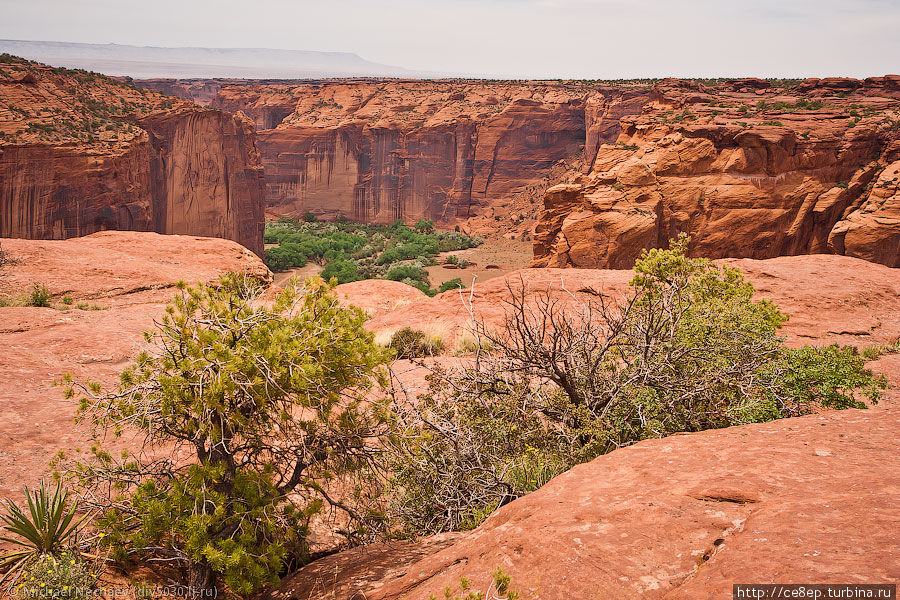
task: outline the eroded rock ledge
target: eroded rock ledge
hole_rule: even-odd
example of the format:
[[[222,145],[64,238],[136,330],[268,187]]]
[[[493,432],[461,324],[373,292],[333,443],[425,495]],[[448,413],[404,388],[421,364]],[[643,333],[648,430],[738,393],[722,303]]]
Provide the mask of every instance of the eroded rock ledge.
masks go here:
[[[900,76],[864,80],[812,80],[787,88],[774,88],[763,80],[742,80],[713,86],[690,81],[664,81],[655,87],[641,114],[621,117],[621,133],[613,143],[586,148],[586,168],[566,183],[550,188],[545,195],[544,210],[535,229],[533,266],[630,267],[642,248],[663,246],[681,231],[693,235],[691,250],[697,256],[767,258],[776,256],[821,253],[844,254],[892,266],[900,264]]]

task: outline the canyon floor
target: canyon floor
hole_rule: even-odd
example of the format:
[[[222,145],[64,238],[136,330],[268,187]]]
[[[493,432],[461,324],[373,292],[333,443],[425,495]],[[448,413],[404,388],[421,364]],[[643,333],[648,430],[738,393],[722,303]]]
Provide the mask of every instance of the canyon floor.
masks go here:
[[[498,277],[504,276],[513,271],[527,267],[532,257],[532,244],[527,241],[497,237],[488,237],[482,245],[471,249],[442,253],[442,257],[453,255],[467,260],[472,264],[464,269],[452,268],[453,265],[440,264],[427,269],[433,287],[459,277],[467,288],[472,287],[473,282],[482,282]]]
[[[271,598],[305,600],[316,598],[423,599],[466,577],[480,587],[497,565],[506,569],[523,598],[728,598],[732,582],[892,582],[900,579],[896,523],[900,520],[897,439],[900,423],[900,355],[886,355],[868,366],[886,375],[894,386],[879,406],[646,441],[610,454],[566,472],[541,489],[504,507],[473,532],[428,538],[413,544],[366,547],[332,555],[306,566],[270,594]],[[74,407],[54,384],[66,372],[110,385],[143,345],[142,333],[160,316],[177,280],[208,281],[231,269],[272,277],[257,257],[234,242],[218,239],[125,232],[105,232],[64,241],[1,240],[10,262],[0,267],[0,294],[8,297],[29,292],[33,283],[44,283],[52,294],[51,307],[0,306],[0,496],[21,497],[21,485],[33,485],[52,473],[48,463],[58,450],[73,452],[90,446],[86,430],[73,426]],[[772,299],[792,317],[783,330],[788,344],[852,344],[860,347],[894,341],[900,336],[900,270],[844,256],[812,255],[759,260],[727,259],[742,269],[763,297]],[[465,330],[470,308],[488,323],[500,322],[507,285],[562,294],[601,293],[614,297],[626,293],[630,270],[520,269],[517,246],[484,246],[475,261],[480,269],[495,260],[501,272],[491,279],[479,277],[470,293],[446,292],[431,299],[398,282],[366,281],[339,286],[337,292],[345,302],[359,305],[372,316],[367,326],[382,337],[404,326],[442,328],[449,346]],[[442,361],[456,360],[449,349]]]

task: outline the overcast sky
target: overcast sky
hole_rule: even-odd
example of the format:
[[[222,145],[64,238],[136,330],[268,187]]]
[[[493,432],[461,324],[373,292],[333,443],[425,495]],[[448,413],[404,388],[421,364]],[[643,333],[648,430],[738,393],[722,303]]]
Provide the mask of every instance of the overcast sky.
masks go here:
[[[651,76],[866,76],[900,72],[900,0],[315,0],[0,0],[0,38],[167,46],[250,47],[354,52],[371,61],[421,70],[509,77],[613,78]]]

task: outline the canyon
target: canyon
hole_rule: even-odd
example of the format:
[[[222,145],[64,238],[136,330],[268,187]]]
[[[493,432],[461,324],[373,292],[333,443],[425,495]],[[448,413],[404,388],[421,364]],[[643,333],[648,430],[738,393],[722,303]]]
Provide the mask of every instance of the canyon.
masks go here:
[[[629,267],[644,247],[660,247],[680,232],[690,233],[695,256],[756,258],[815,253],[845,254],[893,266],[900,265],[900,75],[865,79],[763,80],[759,79],[598,82],[549,81],[503,82],[456,80],[312,80],[307,82],[164,80],[135,82],[230,112],[243,112],[254,122],[265,175],[267,212],[296,218],[310,212],[320,217],[379,222],[425,218],[484,234],[534,238],[534,266]]]
[[[728,594],[734,582],[798,580],[847,583],[896,580],[898,563],[893,553],[897,489],[895,443],[900,395],[900,354],[886,354],[866,365],[888,377],[893,386],[879,404],[866,410],[826,411],[808,416],[646,440],[575,467],[538,490],[504,506],[475,530],[355,548],[317,559],[260,596],[274,600],[344,598],[423,599],[467,578],[475,590],[484,590],[494,568],[502,566],[524,598],[705,598]],[[6,262],[0,265],[0,296],[12,296],[40,280],[50,290],[52,307],[0,306],[0,425],[0,495],[21,499],[21,484],[37,484],[57,450],[76,451],[89,439],[86,424],[72,425],[75,404],[64,400],[56,383],[65,372],[113,386],[120,372],[147,345],[142,335],[162,314],[179,281],[214,281],[225,271],[239,271],[270,285],[273,278],[257,256],[234,242],[221,239],[139,232],[105,231],[67,240],[2,239]],[[792,316],[782,330],[788,345],[841,343],[860,347],[895,341],[900,333],[900,271],[850,256],[811,256],[723,260],[741,269],[756,287],[757,297],[771,299]],[[488,323],[500,324],[508,285],[525,285],[531,294],[619,296],[633,274],[627,270],[527,268],[479,285],[469,297],[450,291],[431,298],[397,281],[347,283],[334,290],[345,303],[362,306],[372,316],[366,326],[377,334],[403,327],[446,327],[451,340],[470,320],[469,308]],[[422,372],[405,360],[394,364],[414,393],[425,385]],[[115,449],[140,449],[141,437],[123,436]],[[460,359],[445,354],[435,359],[449,363]]]
[[[0,64],[0,236],[42,239],[64,239],[110,229],[211,236],[233,239],[261,256],[264,206],[262,166],[255,143],[253,125],[246,118],[139,89],[97,74],[59,69],[10,57]]]
[[[274,213],[297,217],[308,211],[325,218],[346,218],[380,223],[427,218],[446,224],[456,224],[482,213],[544,176],[555,163],[579,155],[584,141],[584,84],[425,82],[417,81],[319,82],[303,85],[224,86],[209,105],[233,112],[240,110],[256,122],[259,146],[265,167],[267,208]],[[610,90],[618,99],[624,92]]]
[[[900,76],[888,56],[900,56],[900,2],[656,3],[541,1],[534,2],[288,3],[7,3],[2,37],[68,37],[82,42],[0,40],[0,597],[273,600],[706,600],[741,596],[740,584],[771,584],[779,597],[813,595],[781,586],[829,584],[844,598],[900,582]],[[30,494],[48,486],[64,492],[64,528]]]
[[[302,81],[201,79],[118,80],[9,58],[0,69],[0,235],[56,240],[110,228],[231,238],[261,255],[264,214],[297,218],[306,215],[381,223],[427,219],[482,235],[533,240],[533,266],[628,268],[643,248],[663,246],[681,231],[691,235],[694,256],[759,258],[816,253],[842,254],[900,267],[900,77],[808,80],[675,80],[619,82],[335,79]]]

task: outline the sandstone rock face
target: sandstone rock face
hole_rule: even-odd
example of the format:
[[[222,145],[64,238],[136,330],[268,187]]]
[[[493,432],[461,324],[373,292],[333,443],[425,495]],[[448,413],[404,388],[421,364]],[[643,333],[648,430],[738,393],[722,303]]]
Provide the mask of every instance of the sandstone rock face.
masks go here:
[[[203,106],[207,106],[221,88],[223,80],[215,79],[170,79],[166,78],[144,79],[121,78],[122,80],[142,88],[183,99],[192,101]]]
[[[324,218],[344,217],[373,223],[427,217],[449,225],[463,221],[481,231],[493,224],[513,230],[531,214],[509,219],[504,216],[524,191],[535,190],[560,161],[580,162],[545,193],[543,210],[534,232],[535,266],[630,267],[641,248],[661,246],[682,230],[694,236],[693,253],[716,257],[768,257],[813,253],[840,253],[897,266],[899,260],[892,177],[900,128],[900,93],[897,75],[857,80],[838,78],[812,79],[778,88],[770,81],[750,78],[715,82],[664,80],[657,85],[550,82],[513,83],[362,80],[281,84],[241,82],[222,86],[210,106],[246,113],[256,124],[266,176],[266,204],[272,213],[297,217],[309,210]]]
[[[150,165],[151,179],[150,193],[153,205],[153,230],[162,233],[199,235],[221,237],[238,241],[259,255],[263,252],[264,203],[262,183],[262,166],[253,141],[253,126],[245,117],[220,111],[192,111],[188,113],[146,117],[138,122],[149,134],[152,150]]]
[[[429,298],[424,292],[406,284],[388,280],[372,279],[347,283],[336,286],[334,291],[342,305],[355,306],[362,309],[371,319],[393,312],[399,308]]]
[[[882,163],[887,163],[873,179],[857,208],[846,213],[829,234],[828,243],[835,251],[900,268],[900,140],[895,140],[882,156]]]
[[[641,114],[618,117],[618,140],[595,147],[588,133],[584,173],[546,191],[542,215],[535,229],[534,266],[630,267],[642,248],[664,246],[668,239],[683,231],[693,235],[692,252],[701,256],[762,258],[811,253],[845,254],[900,267],[900,224],[896,199],[898,140],[900,136],[900,95],[896,88],[897,76],[865,80],[808,80],[792,88],[775,88],[764,80],[736,80],[713,86],[691,81],[666,80],[655,86]]]
[[[262,167],[255,144],[253,125],[247,118],[216,110],[199,110],[191,104],[138,90],[107,78],[54,69],[22,61],[0,67],[0,78],[6,78],[0,89],[0,98],[9,109],[0,113],[0,231],[0,236],[40,239],[63,239],[109,229],[215,236],[236,240],[258,254],[262,254],[263,202]],[[29,75],[30,82],[17,82],[20,72]]]
[[[473,531],[426,538],[418,542],[367,546],[320,559],[298,571],[267,596],[275,600],[323,600],[333,598],[365,598],[371,600],[423,600],[468,577],[473,591],[485,591],[496,566],[508,573],[522,598],[560,599],[583,598],[727,598],[734,583],[762,582],[861,583],[895,580],[900,568],[893,525],[900,517],[895,440],[900,421],[900,356],[893,353],[867,365],[888,377],[893,388],[879,405],[868,410],[835,411],[798,418],[644,441],[574,468],[537,491],[506,505]],[[792,316],[782,331],[791,345],[837,343],[863,345],[895,341],[900,334],[900,270],[848,256],[816,255],[721,261],[739,267],[757,288],[757,297],[771,299]],[[615,299],[627,291],[630,270],[527,269],[509,275],[507,281],[538,293],[550,288],[560,300],[589,288]],[[459,296],[445,293],[374,318],[369,324],[373,329],[429,325],[464,326],[469,314]],[[499,323],[507,283],[498,277],[474,288],[472,306],[488,322]]]
[[[261,82],[230,82],[220,85],[219,89],[209,102],[210,106],[231,112],[242,112],[252,119],[258,132],[275,128],[287,117],[292,114],[299,100],[298,95],[303,88],[298,84],[293,86],[287,82],[269,84]]]
[[[475,591],[485,591],[497,566],[509,574],[520,597],[559,600],[582,598],[652,599],[659,598],[728,598],[734,583],[866,583],[895,580],[900,563],[895,553],[895,525],[900,513],[894,500],[898,490],[893,442],[900,423],[900,409],[894,407],[844,411],[639,442],[568,471],[537,491],[503,507],[473,531],[453,540],[431,540],[425,550],[362,548],[317,561],[299,571],[268,597],[282,599],[365,598],[371,600],[415,600],[442,595],[446,585],[458,590],[464,576]]]
[[[290,85],[224,86],[210,106],[247,113],[257,125],[260,151],[265,165],[268,209],[279,214],[298,217],[307,211],[329,218],[340,216],[374,223],[431,218],[448,224],[466,219],[542,179],[556,162],[582,154],[587,127],[594,142],[614,140],[619,132],[619,117],[640,112],[639,92],[582,84],[390,81],[366,81]],[[591,98],[590,112],[586,112],[587,98]]]
[[[243,272],[268,283],[273,277],[260,259],[246,248],[230,240],[144,232],[106,231],[67,240],[0,239],[4,253],[13,261],[0,266],[0,296],[14,296],[29,292],[33,283],[43,283],[50,291],[55,308],[19,307],[0,307],[0,444],[0,496],[20,498],[22,485],[32,486],[49,475],[48,461],[57,450],[85,449],[89,435],[85,427],[72,425],[76,404],[63,400],[61,389],[53,384],[69,371],[80,380],[98,380],[107,388],[117,383],[119,374],[145,345],[141,334],[164,314],[164,304],[172,300],[176,282],[214,281],[225,271]],[[139,447],[141,442],[126,435],[125,446]],[[66,294],[73,300],[70,306],[61,302]]]

